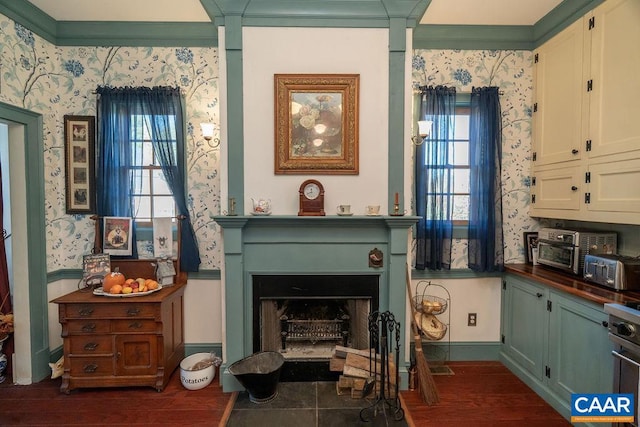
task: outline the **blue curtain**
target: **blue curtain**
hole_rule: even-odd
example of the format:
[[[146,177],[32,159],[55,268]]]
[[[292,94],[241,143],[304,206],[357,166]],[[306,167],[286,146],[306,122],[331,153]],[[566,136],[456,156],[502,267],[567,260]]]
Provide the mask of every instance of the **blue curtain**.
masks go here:
[[[489,272],[502,271],[504,267],[504,251],[503,242],[501,174],[502,136],[501,109],[499,99],[499,90],[496,86],[495,87],[473,88],[471,96],[469,145],[470,157],[470,190],[468,237],[468,267],[476,272]]]
[[[420,111],[419,120],[429,120],[433,123],[431,132],[421,145],[417,145],[415,158],[416,200],[416,214],[421,217],[416,226],[416,269],[425,270],[434,270],[451,269],[451,249],[453,225],[452,218],[452,195],[453,185],[450,152],[450,140],[453,135],[455,119],[456,89],[437,85],[437,87],[420,87]]]
[[[135,217],[130,194],[139,191],[134,186],[141,184],[139,169],[132,167],[140,163],[141,155],[141,145],[131,143],[135,135],[139,141],[145,125],[151,136],[157,162],[161,167],[176,204],[178,213],[186,218],[182,222],[180,248],[180,262],[181,270],[189,272],[197,271],[201,262],[196,237],[190,220],[186,199],[184,162],[185,144],[184,140],[182,99],[179,88],[160,87],[148,88],[144,87],[130,88],[99,87],[97,91],[98,95],[98,125],[96,198],[97,204],[97,212],[99,216],[124,216]],[[149,120],[131,120],[132,115],[139,115]]]

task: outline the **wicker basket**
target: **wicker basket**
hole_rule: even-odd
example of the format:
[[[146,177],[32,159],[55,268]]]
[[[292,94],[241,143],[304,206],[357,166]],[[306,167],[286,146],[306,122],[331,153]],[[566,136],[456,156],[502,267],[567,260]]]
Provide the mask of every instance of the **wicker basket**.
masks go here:
[[[420,313],[416,312],[415,317],[415,322],[416,326],[420,329],[425,336],[432,340],[441,340],[446,334],[447,330],[447,326],[439,320],[432,314],[428,314]]]
[[[413,297],[414,301],[414,306],[417,312],[428,314],[432,314],[436,315],[441,314],[445,312],[447,308],[447,300],[436,296],[428,295],[421,295]]]

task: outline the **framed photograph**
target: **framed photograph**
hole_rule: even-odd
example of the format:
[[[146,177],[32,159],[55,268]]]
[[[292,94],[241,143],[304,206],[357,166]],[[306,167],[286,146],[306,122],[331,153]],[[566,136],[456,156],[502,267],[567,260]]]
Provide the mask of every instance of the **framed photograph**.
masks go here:
[[[359,174],[358,134],[359,124],[359,74],[276,74],[274,78],[275,88],[275,174]]]
[[[66,214],[88,214],[94,212],[95,206],[94,159],[95,129],[95,118],[91,116],[78,116],[64,115],[65,178],[66,198]]]
[[[538,232],[524,232],[524,244],[525,252],[524,250],[525,257],[525,261],[528,265],[533,263],[533,256],[532,249],[538,245]]]
[[[103,230],[103,253],[114,255],[132,255],[132,218],[126,217],[104,217]]]

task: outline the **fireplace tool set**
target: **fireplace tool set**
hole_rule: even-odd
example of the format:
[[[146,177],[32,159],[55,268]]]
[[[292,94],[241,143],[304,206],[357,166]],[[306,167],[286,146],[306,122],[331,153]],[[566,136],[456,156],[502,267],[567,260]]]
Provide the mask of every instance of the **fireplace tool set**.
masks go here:
[[[376,398],[372,405],[360,411],[360,419],[365,422],[371,421],[379,414],[384,414],[390,411],[394,420],[399,421],[404,418],[404,411],[401,406],[399,395],[399,375],[400,323],[396,321],[394,315],[388,311],[382,313],[375,311],[368,316],[371,355],[370,359],[370,371],[373,375],[366,384],[364,392],[365,397],[375,390],[378,382]]]

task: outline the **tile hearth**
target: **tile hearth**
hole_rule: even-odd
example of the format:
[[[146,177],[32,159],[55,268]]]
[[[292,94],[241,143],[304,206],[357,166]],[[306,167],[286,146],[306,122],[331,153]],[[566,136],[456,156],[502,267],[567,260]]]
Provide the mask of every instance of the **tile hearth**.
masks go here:
[[[405,419],[398,421],[394,420],[394,414],[387,411],[379,410],[376,417],[369,411],[365,412],[365,417],[370,417],[370,422],[363,422],[360,418],[361,410],[370,406],[376,401],[372,398],[360,399],[354,399],[349,396],[336,394],[336,382],[281,382],[278,386],[278,396],[270,402],[265,404],[254,404],[249,401],[249,394],[245,391],[239,392],[232,411],[226,425],[229,427],[257,425],[286,427],[327,426],[394,426],[403,427],[408,425]],[[384,408],[379,404],[376,408]]]

